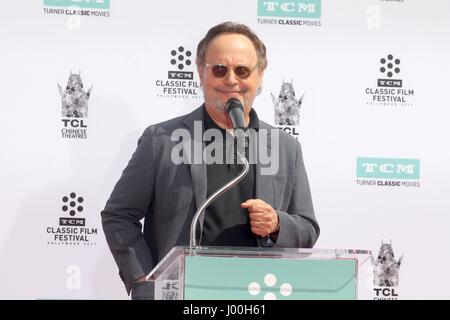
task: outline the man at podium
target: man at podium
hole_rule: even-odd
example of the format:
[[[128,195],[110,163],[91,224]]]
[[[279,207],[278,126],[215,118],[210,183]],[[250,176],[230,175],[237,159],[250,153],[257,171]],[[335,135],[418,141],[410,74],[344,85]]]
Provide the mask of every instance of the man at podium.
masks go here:
[[[204,96],[204,104],[189,114],[148,127],[140,138],[137,148],[123,172],[101,214],[104,232],[109,246],[119,269],[120,276],[133,299],[151,298],[146,289],[145,277],[174,246],[189,245],[189,234],[194,214],[209,196],[241,172],[242,164],[236,157],[236,125],[234,117],[241,110],[243,125],[243,147],[247,161],[256,152],[266,149],[271,154],[272,166],[267,168],[257,161],[250,161],[248,172],[240,182],[216,199],[205,209],[205,213],[199,220],[200,231],[197,235],[201,246],[287,247],[312,248],[319,235],[319,227],[314,214],[310,190],[300,144],[292,137],[258,119],[253,103],[261,88],[264,71],[267,67],[266,50],[265,46],[255,33],[245,25],[230,22],[226,22],[212,27],[198,44],[196,62]],[[196,161],[186,156],[198,152],[197,145],[201,151],[200,160],[208,147],[219,147],[214,154],[216,161]],[[179,136],[194,137],[182,146],[193,146],[192,152],[183,153],[182,161],[178,158]],[[204,139],[206,135],[196,136],[197,128],[205,132],[214,132],[214,139]],[[237,113],[228,113],[231,107],[237,107]],[[143,231],[141,219],[145,219]],[[235,143],[228,144],[230,137]]]

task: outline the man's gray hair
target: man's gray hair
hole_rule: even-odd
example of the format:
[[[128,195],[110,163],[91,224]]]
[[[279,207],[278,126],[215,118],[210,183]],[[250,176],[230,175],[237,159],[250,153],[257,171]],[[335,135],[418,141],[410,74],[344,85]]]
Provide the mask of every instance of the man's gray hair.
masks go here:
[[[267,67],[266,48],[264,44],[255,33],[246,25],[228,21],[229,22],[224,22],[213,27],[209,30],[205,36],[199,43],[197,47],[197,52],[196,61],[197,67],[205,63],[205,57],[206,51],[209,45],[214,38],[219,35],[224,34],[240,34],[245,36],[251,40],[255,48],[257,56],[258,62],[258,66],[263,70]]]

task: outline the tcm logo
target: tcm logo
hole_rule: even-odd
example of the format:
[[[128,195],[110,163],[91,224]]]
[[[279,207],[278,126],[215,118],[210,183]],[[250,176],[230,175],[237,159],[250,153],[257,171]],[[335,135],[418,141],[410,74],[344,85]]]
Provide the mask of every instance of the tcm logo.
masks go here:
[[[168,79],[189,80],[193,80],[193,72],[185,71],[181,71],[185,68],[191,66],[192,62],[192,53],[190,50],[186,50],[183,46],[179,46],[177,49],[173,49],[171,52],[170,64],[173,66],[176,66],[177,70],[175,71],[168,71]]]
[[[283,17],[310,18],[321,18],[321,0],[258,0],[258,16]]]
[[[110,0],[44,0],[44,5],[47,6],[64,7],[75,6],[81,8],[85,8],[106,9],[110,9]]]
[[[381,74],[385,77],[387,76],[388,79],[378,79],[378,87],[397,87],[402,88],[402,79],[392,79],[393,76],[400,73],[400,63],[401,63],[400,59],[396,58],[391,54],[386,55],[388,56],[380,59],[381,68],[379,69]]]
[[[364,178],[372,178],[395,179],[420,179],[420,160],[416,159],[403,159],[381,158],[359,158],[357,160],[357,177]]]
[[[81,214],[84,210],[83,206],[84,198],[81,196],[77,196],[76,192],[72,192],[67,196],[62,197],[63,206],[62,204],[62,210],[65,214],[69,213],[70,217],[61,217],[59,224],[61,226],[85,226],[85,218],[75,218],[75,214]]]

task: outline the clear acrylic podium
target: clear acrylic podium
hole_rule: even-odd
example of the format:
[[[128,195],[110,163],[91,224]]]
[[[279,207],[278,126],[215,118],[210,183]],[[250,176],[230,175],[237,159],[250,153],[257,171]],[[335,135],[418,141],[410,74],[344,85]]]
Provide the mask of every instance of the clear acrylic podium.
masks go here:
[[[340,300],[369,299],[372,288],[372,256],[369,250],[344,250],[272,248],[223,247],[197,247],[194,251],[187,247],[175,247],[166,256],[147,276],[147,281],[151,281],[155,300],[280,300],[284,299],[295,300],[323,300],[327,299]]]

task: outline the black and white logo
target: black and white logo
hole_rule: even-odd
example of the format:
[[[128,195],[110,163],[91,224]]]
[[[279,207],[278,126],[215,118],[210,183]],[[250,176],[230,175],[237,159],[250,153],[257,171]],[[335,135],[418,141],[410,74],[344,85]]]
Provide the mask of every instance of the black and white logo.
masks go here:
[[[183,46],[179,46],[169,51],[171,52],[168,60],[170,68],[167,72],[167,78],[156,80],[156,90],[158,98],[180,98],[184,99],[188,98],[195,99],[201,99],[203,96],[200,86],[200,82],[195,80],[194,65],[193,61],[194,57],[192,52]]]
[[[380,70],[381,74],[386,75],[389,79],[378,79],[378,87],[402,87],[402,80],[393,78],[394,74],[397,75],[401,72],[399,67],[400,63],[400,59],[394,59],[393,55],[389,54],[386,58],[381,58],[380,61],[381,65]]]
[[[385,243],[382,240],[378,255],[374,262],[374,286],[375,300],[398,300],[399,272],[403,257],[402,255],[398,260],[395,257],[392,242]]]
[[[365,105],[376,106],[412,106],[412,98],[414,95],[414,89],[409,89],[404,87],[404,81],[400,78],[401,66],[401,59],[391,54],[389,54],[379,59],[379,76],[377,79],[377,87],[367,87],[365,91],[367,97],[369,98]]]
[[[60,225],[70,225],[85,226],[85,218],[79,218],[75,217],[77,214],[80,215],[84,209],[82,205],[85,199],[81,196],[77,196],[73,191],[69,196],[65,196],[62,198],[63,204],[62,209],[63,213],[67,214],[68,213],[70,217],[60,217]]]
[[[60,199],[60,207],[61,209],[58,224],[53,226],[47,226],[46,231],[49,236],[47,243],[49,245],[61,245],[72,246],[87,245],[89,246],[96,245],[97,228],[89,227],[87,221],[85,207],[85,201],[84,197],[71,191],[68,195],[63,195]]]
[[[171,58],[170,62],[177,70],[173,71],[169,71],[169,79],[186,79],[193,80],[193,72],[183,72],[184,69],[192,64],[192,60],[191,59],[192,55],[191,51],[187,50],[181,45],[177,50],[172,50],[171,53],[172,58]]]
[[[297,99],[293,85],[293,81],[289,82],[286,82],[283,80],[279,94],[275,95],[271,92],[272,101],[274,108],[274,124],[281,129],[292,135],[293,137],[298,138],[299,132],[300,114],[300,110],[304,97],[304,93]]]
[[[88,107],[89,98],[90,98],[92,90],[92,86],[86,91],[84,88],[81,78],[81,73],[76,74],[71,72],[67,84],[64,88],[58,84],[61,101],[61,112],[63,128],[61,130],[62,138],[71,139],[87,139],[87,129]]]

